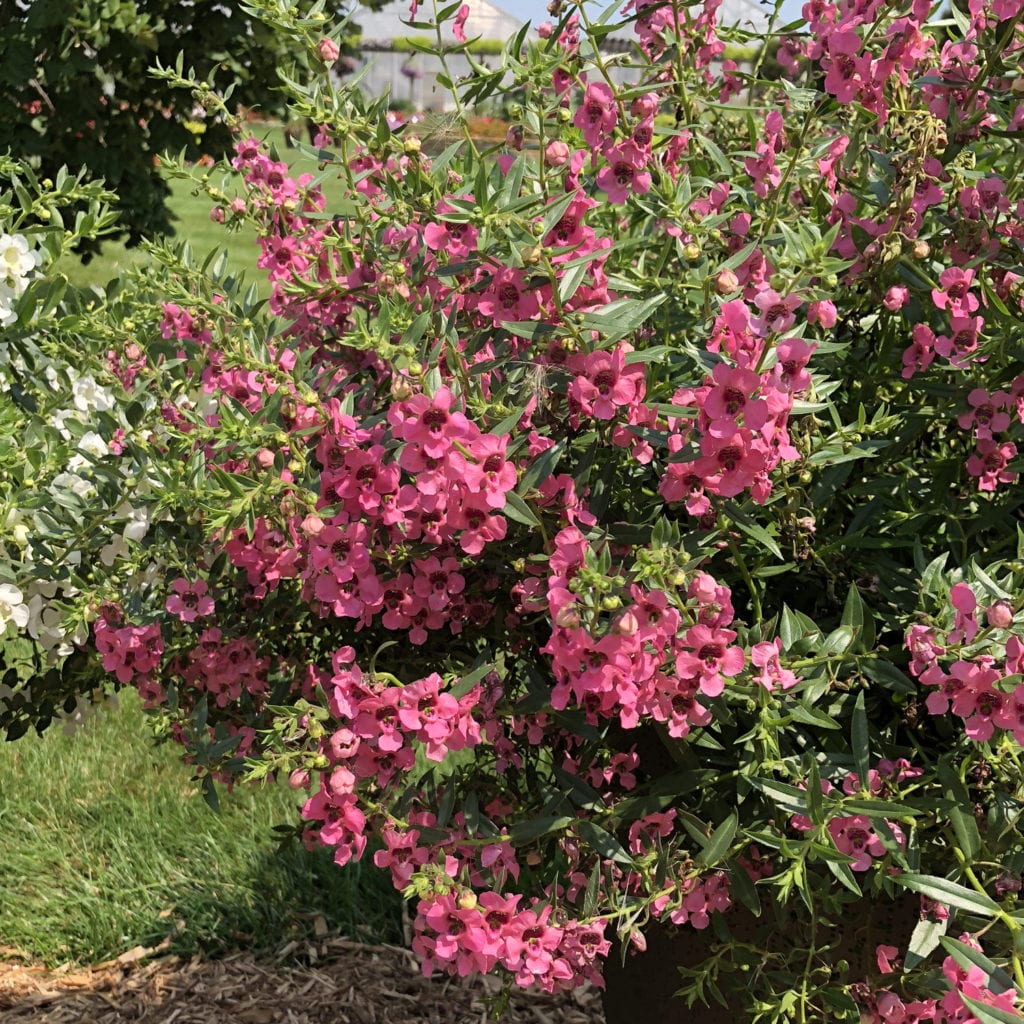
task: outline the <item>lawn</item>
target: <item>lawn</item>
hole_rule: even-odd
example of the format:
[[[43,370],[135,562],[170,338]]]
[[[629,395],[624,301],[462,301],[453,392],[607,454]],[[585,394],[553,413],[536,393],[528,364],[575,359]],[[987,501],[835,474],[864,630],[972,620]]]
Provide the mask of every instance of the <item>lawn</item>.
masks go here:
[[[250,281],[255,281],[265,294],[268,290],[264,274],[255,267],[259,251],[255,230],[249,225],[233,230],[212,220],[210,214],[213,204],[207,195],[188,180],[168,178],[172,194],[169,204],[175,219],[174,242],[189,241],[196,255],[201,257],[213,251],[228,251],[228,267],[237,273],[244,271]],[[59,266],[73,284],[83,287],[95,286],[104,287],[121,272],[130,267],[144,265],[148,257],[143,248],[127,249],[123,242],[106,242],[99,255],[86,265],[74,256],[66,257]],[[286,147],[281,127],[256,124],[250,127],[253,134],[276,148],[279,158],[287,163],[296,176],[303,173],[320,174],[317,163],[306,155]],[[329,200],[339,209],[342,205],[340,185],[329,179],[322,184]],[[238,194],[240,178],[228,177],[226,192],[230,195]],[[225,173],[216,168],[209,171],[212,184],[219,186]],[[200,167],[193,170],[200,176],[206,172]]]
[[[99,712],[78,735],[66,736],[59,727],[0,747],[0,829],[4,837],[4,862],[0,877],[0,943],[51,963],[103,961],[138,945],[151,948],[169,939],[169,951],[186,954],[242,947],[263,951],[278,949],[288,941],[328,930],[369,942],[400,940],[400,901],[387,876],[368,863],[337,869],[327,851],[306,852],[297,841],[280,849],[272,837],[272,826],[295,820],[296,794],[281,783],[267,788],[246,787],[222,797],[220,816],[206,806],[173,744],[155,746],[137,697],[126,691],[117,710]]]

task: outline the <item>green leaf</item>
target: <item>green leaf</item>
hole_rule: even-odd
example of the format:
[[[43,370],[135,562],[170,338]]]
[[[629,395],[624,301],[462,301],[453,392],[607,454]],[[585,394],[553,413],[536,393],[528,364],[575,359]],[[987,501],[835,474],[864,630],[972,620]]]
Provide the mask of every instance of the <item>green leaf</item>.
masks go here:
[[[997,903],[989,897],[942,877],[912,873],[904,873],[894,876],[897,882],[912,891],[917,892],[944,905],[956,908],[972,914],[988,918],[994,917],[1000,909]]]
[[[524,473],[516,489],[518,495],[524,495],[532,489],[547,480],[553,473],[567,445],[567,440],[563,439],[545,451],[533,461]]]
[[[754,778],[749,780],[750,784],[761,792],[779,808],[789,814],[808,815],[807,796],[806,792],[789,785],[765,779]]]
[[[910,940],[907,954],[904,961],[905,969],[909,970],[914,968],[926,960],[937,947],[946,930],[948,919],[940,921],[935,921],[924,919],[919,921],[915,927]]]
[[[726,514],[738,528],[753,540],[765,548],[781,561],[783,560],[782,552],[774,538],[739,507],[734,502],[728,501],[724,504],[724,510]]]
[[[730,895],[735,898],[756,917],[760,916],[762,910],[758,891],[744,866],[735,860],[731,860],[726,866],[730,884]]]
[[[873,681],[896,693],[907,694],[916,693],[917,687],[903,672],[890,662],[880,659],[865,659],[858,665],[863,674]]]
[[[973,805],[964,786],[952,765],[946,759],[938,763],[937,773],[945,795],[950,802],[947,813],[957,838],[958,846],[969,862],[976,861],[981,854],[983,846],[981,837],[973,811]]]
[[[633,867],[633,861],[629,854],[613,836],[591,821],[583,820],[578,823],[578,831],[581,838],[604,859],[611,860],[628,867]]]
[[[581,326],[584,330],[593,330],[605,335],[605,344],[610,344],[635,331],[647,321],[655,310],[667,300],[668,294],[663,292],[644,299],[620,299],[603,308],[599,312],[583,314]]]
[[[597,907],[600,890],[600,885],[602,874],[602,864],[599,860],[594,866],[589,879],[584,901],[584,908],[583,915],[585,919],[593,916]]]
[[[818,650],[821,655],[828,656],[845,653],[851,646],[854,640],[854,631],[850,626],[840,625],[827,636]]]
[[[1024,1015],[984,1003],[960,993],[960,997],[965,1005],[969,1008],[981,1024],[1021,1024],[1024,1019]]]
[[[714,831],[703,848],[694,860],[698,866],[710,867],[718,863],[725,855],[731,846],[736,834],[738,826],[738,818],[735,810]]]
[[[866,713],[864,692],[862,691],[857,695],[851,726],[851,748],[854,759],[856,771],[862,788],[868,786],[869,772],[870,740]]]
[[[842,885],[858,896],[863,896],[862,892],[848,864],[830,859],[827,859],[825,862],[829,870]]]
[[[855,642],[859,641],[859,646],[866,651],[873,649],[876,637],[874,621],[872,614],[864,602],[855,583],[851,583],[841,620],[841,625],[850,627],[854,632]]]
[[[841,802],[841,807],[844,813],[849,812],[856,815],[863,815],[875,818],[888,817],[913,817],[928,813],[909,805],[896,802],[872,799],[844,798]]]
[[[516,823],[509,830],[510,841],[515,845],[525,844],[553,832],[562,830],[572,824],[575,819],[569,816],[548,816]]]
[[[540,526],[540,522],[533,513],[520,495],[513,491],[506,492],[506,505],[501,510],[508,518],[527,526],[536,528]]]
[[[458,699],[470,692],[476,684],[496,667],[494,662],[487,662],[466,674],[453,684],[449,692],[454,697]]]
[[[811,707],[800,701],[787,709],[791,720],[804,724],[826,729],[839,729],[843,727],[830,716],[819,709]]]

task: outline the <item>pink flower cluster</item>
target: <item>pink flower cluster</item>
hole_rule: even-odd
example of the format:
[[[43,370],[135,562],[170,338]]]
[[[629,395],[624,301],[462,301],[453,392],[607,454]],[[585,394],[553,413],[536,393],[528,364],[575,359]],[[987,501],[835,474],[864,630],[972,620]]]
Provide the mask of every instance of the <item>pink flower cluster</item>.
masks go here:
[[[554,922],[552,905],[535,902],[528,908],[519,908],[520,896],[485,892],[463,898],[451,893],[421,901],[414,925],[413,950],[422,958],[424,975],[429,976],[436,968],[461,977],[476,972],[487,973],[499,966],[511,973],[517,985],[524,988],[536,986],[547,992],[576,988],[585,981],[602,988],[604,983],[595,961],[609,952],[610,941],[604,937],[605,923],[600,920],[583,923],[570,919]]]
[[[155,623],[141,626],[128,624],[121,626],[122,617],[119,609],[107,608],[96,621],[93,628],[96,647],[101,655],[104,670],[115,675],[120,683],[132,683],[139,686],[153,683],[153,674],[160,664],[163,651],[163,642],[159,625]]]
[[[862,814],[835,816],[828,821],[827,828],[837,850],[850,858],[849,866],[853,871],[864,872],[871,868],[875,860],[884,858],[887,852],[883,841],[875,831],[870,817]],[[909,762],[902,758],[897,761],[881,760],[875,769],[870,770],[866,789],[870,796],[888,799],[900,782],[920,776],[923,770],[911,766]],[[842,791],[849,796],[857,795],[865,788],[856,773],[849,773],[843,780]],[[793,815],[790,824],[799,831],[810,831],[815,827],[810,819],[801,815]],[[887,825],[897,843],[905,847],[905,836],[897,823],[887,820]],[[830,781],[822,779],[821,784],[822,793],[827,795],[835,791]]]
[[[586,565],[591,548],[578,528],[567,527],[554,538],[555,551],[548,563],[553,574],[547,580],[547,605],[555,628],[542,653],[549,655],[556,681],[550,702],[557,711],[572,702],[586,710],[588,721],[617,717],[624,728],[634,728],[643,716],[667,723],[670,736],[685,737],[693,726],[707,725],[711,714],[699,699],[720,696],[728,680],[742,672],[747,659],[742,648],[733,643],[737,633],[726,628],[733,614],[729,591],[706,573],[697,573],[687,591],[693,622],[685,629],[680,611],[671,604],[667,594],[633,585],[626,590],[630,601],[606,631],[597,636],[585,623],[586,613],[579,594],[573,591],[573,580]]]
[[[1015,614],[1012,606],[1001,600],[993,602],[986,611],[989,629],[994,631],[991,649],[957,658],[945,667],[943,663],[949,648],[972,643],[979,635],[977,596],[967,583],[957,583],[950,590],[950,603],[953,613],[953,626],[944,631],[932,626],[914,625],[908,632],[905,643],[911,654],[910,671],[924,686],[935,687],[924,702],[932,715],[952,714],[964,720],[965,735],[978,743],[992,739],[997,729],[1010,733],[1018,744],[1024,745],[1024,684],[1017,683],[1010,691],[999,685],[1003,679],[1016,677],[1024,668],[1024,639],[1013,630]]]
[[[868,991],[860,1002],[861,1018],[865,1024],[978,1024],[978,1017],[964,1001],[964,996],[982,1005],[1010,1014],[1021,1013],[1012,987],[996,995],[989,986],[987,976],[981,968],[973,966],[966,970],[951,956],[947,956],[942,963],[942,972],[951,988],[943,998],[905,1002],[897,992],[886,990]],[[982,947],[970,934],[960,934],[960,941],[979,951]],[[886,959],[883,973],[891,973],[891,968]]]
[[[672,397],[675,405],[695,407],[697,418],[672,420],[668,446],[674,455],[667,466],[658,491],[669,502],[683,502],[691,514],[702,517],[713,509],[708,494],[732,498],[748,489],[756,502],[764,503],[773,489],[769,477],[780,461],[800,458],[789,437],[787,423],[795,397],[811,383],[806,369],[815,345],[791,336],[770,345],[770,338],[795,324],[795,310],[802,302],[795,296],[782,297],[768,287],[755,292],[754,303],[762,315],[755,317],[742,298],[724,303],[714,325],[708,348],[726,354],[735,364],[720,362],[700,387],[680,390]],[[770,350],[776,359],[772,368],[756,372]],[[686,458],[686,444],[695,442],[700,448],[696,458]]]

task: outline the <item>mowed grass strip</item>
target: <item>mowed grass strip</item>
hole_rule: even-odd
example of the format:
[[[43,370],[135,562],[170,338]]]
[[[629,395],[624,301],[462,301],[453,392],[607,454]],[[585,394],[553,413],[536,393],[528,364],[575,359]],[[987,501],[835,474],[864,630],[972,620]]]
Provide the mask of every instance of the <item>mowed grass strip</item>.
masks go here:
[[[170,178],[168,182],[171,192],[169,207],[174,217],[175,234],[167,240],[174,244],[188,241],[199,263],[208,253],[226,251],[228,255],[227,268],[236,274],[244,273],[247,283],[256,283],[262,296],[270,294],[266,272],[257,268],[256,262],[261,252],[255,230],[249,223],[235,229],[211,220],[210,214],[214,204],[203,191],[193,196],[194,184],[186,180]],[[84,265],[77,256],[66,257],[58,267],[75,286],[104,288],[121,273],[133,267],[145,266],[149,258],[143,248],[127,248],[123,241],[104,242],[100,254]],[[278,158],[288,164],[294,177],[307,173],[318,177],[321,173],[319,166],[313,159],[295,149],[286,147],[284,133],[280,127],[254,123],[250,128],[251,134],[276,149]],[[342,188],[335,169],[320,185],[328,199],[328,210],[343,213],[352,208],[342,197]],[[242,180],[238,175],[226,175],[221,168],[210,168],[210,182],[219,188],[223,182],[229,197],[241,193]],[[196,166],[194,173],[201,177],[207,170]]]
[[[0,746],[0,833],[3,837],[0,870],[0,942],[49,963],[98,963],[139,945],[150,948],[170,939],[169,953],[214,953],[235,947],[271,952],[288,942],[328,930],[364,941],[400,941],[400,901],[387,876],[369,862],[337,868],[327,850],[307,852],[296,841],[281,849],[271,836],[273,825],[294,822],[298,796],[286,786],[241,787],[221,798],[221,814],[215,815],[200,797],[175,744],[155,746],[136,695],[124,693],[118,709],[98,713],[78,735],[66,736],[59,727]]]

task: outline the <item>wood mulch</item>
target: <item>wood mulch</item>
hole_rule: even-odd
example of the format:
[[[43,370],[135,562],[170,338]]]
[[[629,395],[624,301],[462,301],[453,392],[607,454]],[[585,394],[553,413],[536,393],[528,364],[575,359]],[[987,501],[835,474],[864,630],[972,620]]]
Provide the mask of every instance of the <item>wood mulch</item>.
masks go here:
[[[69,965],[50,969],[33,964],[13,950],[0,947],[0,1019],[6,1024],[302,1024],[482,1024],[495,1019],[512,1024],[604,1024],[599,995],[593,990],[552,996],[514,991],[507,1009],[496,1019],[488,1013],[501,988],[496,978],[476,977],[471,979],[423,978],[415,958],[404,948],[387,945],[369,945],[343,939],[328,939],[313,943],[291,944],[280,951],[276,962],[237,952],[216,960],[152,957],[156,950],[136,948],[111,961],[86,968]],[[298,956],[303,966],[293,966]]]

